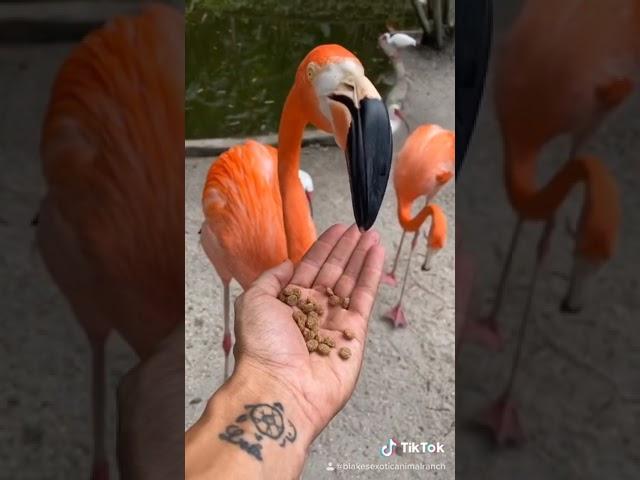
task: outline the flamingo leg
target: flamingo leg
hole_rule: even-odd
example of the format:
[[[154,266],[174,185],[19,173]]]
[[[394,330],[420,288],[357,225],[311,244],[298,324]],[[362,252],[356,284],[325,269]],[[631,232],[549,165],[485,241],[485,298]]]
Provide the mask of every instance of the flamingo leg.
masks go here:
[[[91,480],[108,480],[108,463],[106,455],[105,440],[105,389],[106,385],[105,372],[105,337],[98,338],[90,338],[91,349],[92,353],[92,403],[94,454]]]
[[[404,240],[405,240],[406,232],[407,231],[403,230],[400,242],[398,246],[397,250],[392,267],[391,272],[384,274],[383,273],[382,282],[393,287],[397,286],[397,280],[395,274],[399,260],[400,255]]]
[[[500,330],[498,320],[504,301],[504,297],[508,277],[512,264],[514,253],[517,247],[523,224],[523,219],[519,217],[512,235],[507,255],[504,263],[501,272],[495,299],[490,312],[484,319],[474,322],[469,323],[465,329],[465,338],[474,341],[481,343],[494,350],[500,350],[503,345],[503,339]]]
[[[508,253],[503,266],[495,299],[489,314],[485,319],[479,322],[471,323],[467,328],[466,337],[482,343],[495,350],[501,349],[503,342],[499,327],[498,320],[503,305],[508,275],[512,264],[513,255],[517,245],[521,231],[523,220],[520,216],[513,233]],[[582,146],[588,138],[589,134],[592,130],[587,130],[586,133],[576,135],[571,144],[569,154],[569,161],[574,160]],[[554,225],[554,218],[552,217],[545,225],[543,236],[539,242],[543,243],[549,240],[545,236],[549,236]]]
[[[421,268],[423,271],[427,271],[431,270],[433,256],[435,255],[436,251],[436,250],[431,249],[427,243],[427,246],[425,254],[425,259],[423,263]]]
[[[552,216],[546,223],[538,247],[535,269],[528,290],[525,309],[519,329],[517,342],[512,364],[505,390],[496,403],[482,415],[480,422],[492,430],[499,444],[512,443],[517,443],[524,440],[524,432],[521,426],[519,416],[512,398],[515,383],[521,362],[523,349],[528,325],[530,320],[536,287],[540,272],[548,253],[551,236],[554,227],[555,221]]]
[[[418,237],[420,232],[416,231],[412,240],[411,247],[404,275],[399,299],[397,304],[388,312],[384,316],[384,318],[391,320],[394,327],[403,327],[407,326],[407,322],[403,307],[402,306],[402,301],[404,294],[411,264],[411,259],[416,246]]]
[[[230,299],[229,282],[224,282],[224,323],[223,344],[223,348],[225,357],[224,370],[224,377],[225,381],[229,377],[230,371],[229,365],[230,361],[229,357],[233,341],[231,337],[230,324]]]

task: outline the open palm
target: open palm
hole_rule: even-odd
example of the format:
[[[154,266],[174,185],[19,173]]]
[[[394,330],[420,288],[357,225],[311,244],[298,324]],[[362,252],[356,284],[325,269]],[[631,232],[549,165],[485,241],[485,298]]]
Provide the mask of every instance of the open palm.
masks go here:
[[[293,392],[311,413],[320,429],[340,410],[353,392],[361,367],[366,339],[368,321],[375,298],[383,266],[384,250],[379,244],[379,235],[374,230],[361,234],[355,226],[335,225],[324,232],[295,268],[291,262],[287,262],[263,274],[236,302],[236,365],[246,365],[280,382]],[[296,323],[292,318],[292,308],[276,299],[278,294],[286,285],[298,286],[302,291],[302,298],[310,297],[323,306],[325,312],[320,319],[320,337],[329,336],[335,340],[336,346],[328,356],[308,352],[305,342]],[[325,290],[329,286],[341,297],[350,297],[349,310],[329,305]],[[353,355],[345,361],[337,354],[340,347],[348,347]],[[348,340],[342,336],[345,329],[350,329],[355,335],[354,339]]]

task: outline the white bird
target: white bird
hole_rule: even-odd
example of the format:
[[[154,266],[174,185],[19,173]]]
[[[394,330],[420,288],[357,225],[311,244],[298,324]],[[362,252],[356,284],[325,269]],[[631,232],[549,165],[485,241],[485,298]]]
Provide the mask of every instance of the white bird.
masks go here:
[[[403,33],[385,33],[380,36],[380,41],[383,41],[397,49],[400,48],[415,47],[417,44],[415,38]]]

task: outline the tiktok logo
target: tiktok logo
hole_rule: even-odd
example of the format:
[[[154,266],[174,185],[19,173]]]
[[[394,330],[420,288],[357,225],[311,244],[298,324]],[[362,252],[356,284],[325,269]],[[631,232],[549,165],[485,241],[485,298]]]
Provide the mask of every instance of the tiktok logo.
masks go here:
[[[380,452],[382,456],[387,457],[388,457],[396,453],[397,445],[397,444],[394,440],[390,438],[388,441],[388,443],[384,445],[380,448]]]

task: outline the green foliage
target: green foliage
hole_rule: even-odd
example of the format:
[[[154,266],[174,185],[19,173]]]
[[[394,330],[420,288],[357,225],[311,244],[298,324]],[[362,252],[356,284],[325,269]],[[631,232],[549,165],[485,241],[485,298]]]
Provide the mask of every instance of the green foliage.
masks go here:
[[[283,102],[293,81],[295,69],[306,53],[317,45],[325,43],[339,43],[354,52],[364,64],[369,78],[383,90],[378,78],[391,67],[377,45],[377,37],[384,31],[387,20],[402,25],[416,23],[409,3],[355,0],[345,1],[311,2],[307,0],[267,1],[223,0],[192,0],[188,3],[186,45],[186,126],[188,138],[252,135],[276,131]]]

